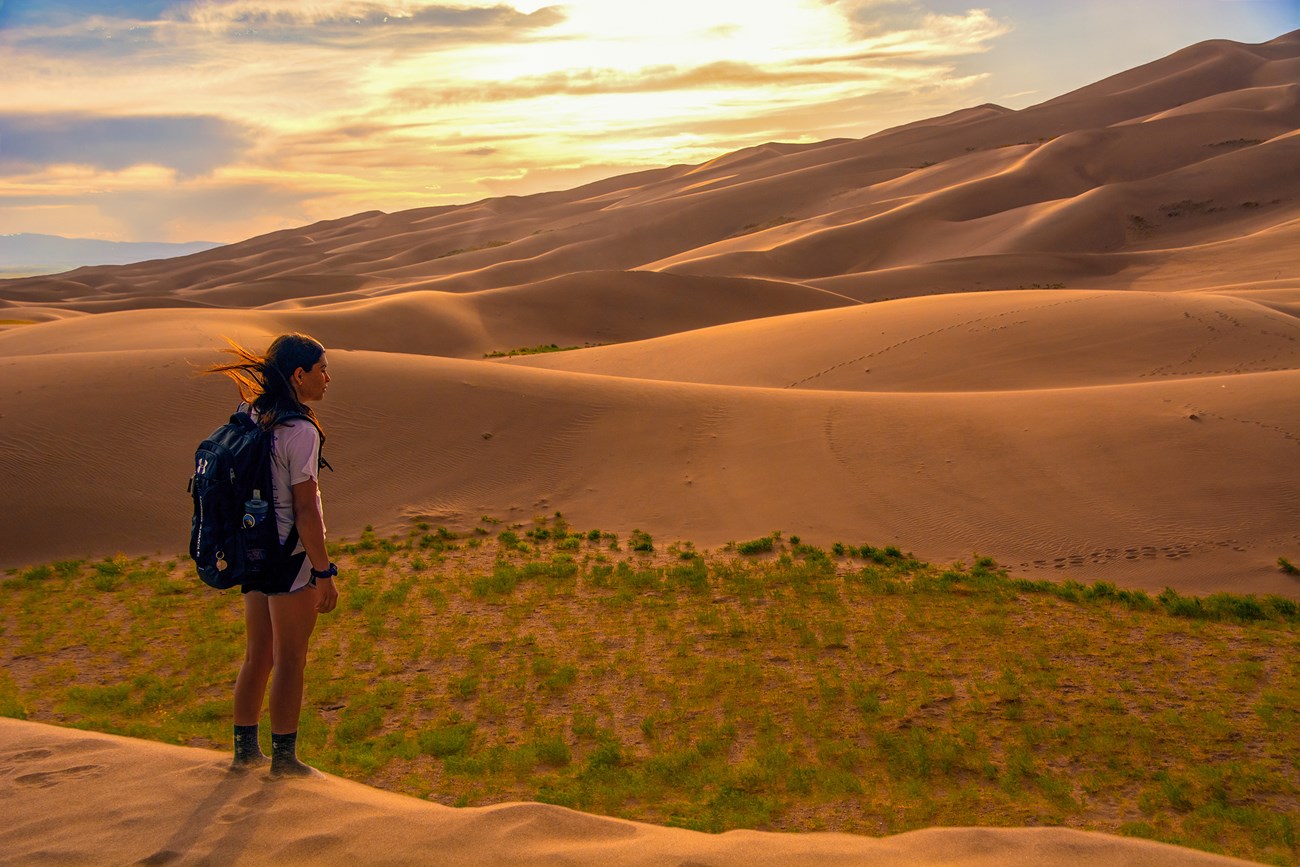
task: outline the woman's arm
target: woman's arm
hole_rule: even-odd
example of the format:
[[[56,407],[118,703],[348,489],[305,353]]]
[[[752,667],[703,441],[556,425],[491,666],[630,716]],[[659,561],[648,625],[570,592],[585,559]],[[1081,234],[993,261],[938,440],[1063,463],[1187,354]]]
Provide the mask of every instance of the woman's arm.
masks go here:
[[[326,546],[324,525],[317,493],[318,487],[316,479],[310,478],[291,487],[295,520],[301,542],[314,569],[323,571],[329,568],[330,561]],[[338,594],[333,579],[318,579],[318,588],[322,591],[317,610],[325,614],[336,606]]]

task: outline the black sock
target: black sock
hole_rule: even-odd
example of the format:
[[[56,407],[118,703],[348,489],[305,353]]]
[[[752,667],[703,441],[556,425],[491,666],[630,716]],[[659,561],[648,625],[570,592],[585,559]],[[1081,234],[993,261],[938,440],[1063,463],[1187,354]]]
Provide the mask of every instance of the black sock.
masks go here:
[[[296,762],[296,743],[297,731],[284,734],[272,734],[272,759],[278,761],[287,760]]]
[[[234,729],[234,764],[239,765],[259,764],[267,758],[261,751],[258,738],[259,728],[258,724],[243,726],[235,724]]]
[[[289,733],[281,734],[272,733],[272,752],[271,775],[276,776],[306,776],[319,775],[316,771],[299,760],[296,755],[296,745],[297,731]]]

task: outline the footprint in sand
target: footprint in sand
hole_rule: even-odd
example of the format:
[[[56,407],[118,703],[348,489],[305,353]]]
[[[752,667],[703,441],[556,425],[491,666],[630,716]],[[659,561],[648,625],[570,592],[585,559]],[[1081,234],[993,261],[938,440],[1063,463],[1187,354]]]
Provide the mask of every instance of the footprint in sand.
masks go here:
[[[39,788],[46,788],[65,782],[78,780],[94,775],[103,769],[101,765],[80,765],[51,772],[36,772],[22,775],[15,778],[15,782],[23,786]]]
[[[224,810],[215,817],[215,821],[222,824],[238,824],[256,813],[254,810],[237,807],[233,807]]]

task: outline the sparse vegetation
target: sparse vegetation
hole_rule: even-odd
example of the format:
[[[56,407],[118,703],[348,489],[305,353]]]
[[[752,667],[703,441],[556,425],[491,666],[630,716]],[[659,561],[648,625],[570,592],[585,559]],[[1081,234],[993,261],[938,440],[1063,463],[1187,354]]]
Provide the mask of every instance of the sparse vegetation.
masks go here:
[[[944,567],[922,563],[895,546],[837,543],[827,550],[776,532],[712,555],[684,542],[660,545],[638,529],[621,554],[600,545],[613,534],[572,528],[556,514],[506,528],[475,549],[456,533],[424,523],[392,539],[368,531],[339,549],[343,603],[313,640],[301,738],[304,755],[329,772],[449,804],[472,805],[527,799],[715,832],[737,827],[889,833],[936,825],[1060,825],[1147,837],[1275,863],[1296,862],[1300,788],[1293,759],[1300,745],[1300,606],[1277,596],[1150,594],[1105,583],[1031,581],[1009,575],[988,557]],[[229,748],[230,685],[243,647],[238,599],[202,588],[186,562],[114,557],[39,565],[9,572],[0,583],[0,710],[2,714],[190,745]]]
[[[1146,237],[1153,233],[1155,228],[1150,221],[1140,215],[1128,215],[1128,228],[1130,232],[1139,238]]]
[[[1176,218],[1185,214],[1212,213],[1225,210],[1222,206],[1216,206],[1213,199],[1197,201],[1187,199],[1182,201],[1160,205],[1159,210],[1165,213],[1165,217]]]
[[[753,555],[763,553],[767,553],[773,551],[778,534],[774,534],[739,543],[735,547],[737,552],[743,555]]]
[[[485,353],[483,357],[490,358],[512,357],[522,355],[530,355],[569,351],[584,348],[576,345],[568,346],[560,346],[552,342],[551,344],[539,345],[531,347],[524,347],[502,351],[496,351]],[[598,344],[587,344],[592,347]]]
[[[1297,566],[1284,557],[1279,557],[1277,561],[1279,568],[1285,573],[1291,575],[1300,575],[1300,567]]]
[[[629,550],[636,552],[647,553],[652,553],[655,551],[652,537],[647,533],[639,529],[634,529],[631,533],[629,541]]]
[[[747,224],[740,229],[733,233],[732,237],[738,237],[759,232],[791,223],[797,221],[797,218],[783,215],[761,222]]]
[[[482,244],[464,248],[457,248],[437,255],[432,257],[434,260],[446,258],[466,253],[496,248],[508,245],[511,241],[497,240],[491,240]]]

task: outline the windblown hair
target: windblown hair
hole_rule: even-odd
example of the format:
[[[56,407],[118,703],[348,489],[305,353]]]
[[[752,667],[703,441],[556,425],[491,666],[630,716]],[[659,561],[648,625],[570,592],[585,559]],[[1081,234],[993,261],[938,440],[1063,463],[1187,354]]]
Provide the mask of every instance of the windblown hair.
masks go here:
[[[269,431],[286,414],[302,414],[312,421],[324,441],[324,434],[313,410],[297,398],[290,378],[299,367],[309,371],[320,361],[325,351],[323,345],[309,336],[298,333],[287,333],[276,337],[263,355],[259,356],[227,338],[230,348],[221,351],[236,357],[236,361],[207,367],[203,372],[224,374],[235,382],[243,399],[255,410],[260,425]]]

